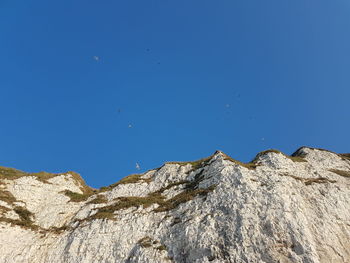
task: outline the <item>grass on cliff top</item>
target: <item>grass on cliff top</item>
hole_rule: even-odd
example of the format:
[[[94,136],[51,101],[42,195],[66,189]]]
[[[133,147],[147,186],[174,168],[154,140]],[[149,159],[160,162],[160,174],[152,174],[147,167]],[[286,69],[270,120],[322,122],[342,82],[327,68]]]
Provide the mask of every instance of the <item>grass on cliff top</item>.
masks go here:
[[[339,155],[342,159],[349,160],[350,162],[350,153],[342,153],[344,154],[339,154]]]
[[[224,160],[227,160],[232,162],[238,165],[246,168],[250,170],[251,170],[255,169],[258,165],[253,161],[252,161],[248,163],[244,163],[234,159],[231,157],[225,154],[223,154],[223,155]]]
[[[92,195],[92,194],[97,192],[97,190],[92,188],[87,185],[82,177],[78,173],[71,171],[68,172],[64,174],[70,174],[77,183],[78,183],[81,190],[85,195]]]
[[[28,176],[32,176],[36,177],[36,179],[44,183],[48,183],[48,180],[55,177],[55,176],[62,175],[70,174],[77,183],[81,189],[84,193],[85,194],[93,192],[93,190],[91,187],[87,186],[85,182],[79,174],[75,172],[70,171],[66,173],[49,173],[44,171],[35,173],[31,173],[23,172],[23,171],[12,168],[4,167],[0,166],[0,179],[17,179],[21,177]]]
[[[270,149],[261,152],[257,154],[255,158],[254,158],[252,162],[256,162],[259,158],[260,157],[268,153],[275,153],[284,155],[286,157],[294,162],[306,162],[308,161],[301,156],[291,156],[284,153],[278,150],[274,149]]]
[[[17,169],[4,167],[0,166],[0,179],[16,179],[25,176],[32,176],[36,177],[39,181],[46,183],[47,183],[47,180],[54,177],[58,175],[59,174],[55,174],[42,171],[43,172],[31,173],[27,173]]]
[[[338,153],[336,153],[326,149],[320,148],[311,147],[307,146],[302,146],[298,148],[292,155],[293,156],[297,156],[301,154],[300,152],[303,148],[307,148],[313,150],[317,150],[321,151],[328,152],[336,154]]]
[[[70,174],[83,193],[84,194],[75,193],[68,190],[64,192],[64,193],[71,198],[71,201],[78,202],[86,200],[90,196],[96,192],[95,190],[88,186],[87,186],[85,182],[79,174],[71,171],[66,173],[59,173],[59,174],[44,172],[32,173],[28,173],[12,168],[0,167],[0,179],[17,179],[26,176],[34,176],[38,180],[44,183],[49,183],[48,180],[56,176],[61,175],[65,175]],[[0,200],[10,203],[16,201],[12,194],[8,191],[0,190]]]
[[[182,166],[190,164],[192,166],[192,170],[191,168],[190,172],[196,170],[205,166],[208,165],[209,162],[217,152],[212,155],[206,158],[204,158],[199,160],[187,162],[168,162],[165,164],[178,164]],[[246,168],[249,169],[254,169],[258,166],[256,164],[252,162],[248,163],[244,163],[234,159],[227,155],[221,152],[222,155],[224,160],[228,160],[236,164]]]
[[[181,166],[184,166],[190,164],[192,167],[191,171],[194,170],[196,170],[203,167],[207,165],[213,156],[214,155],[201,159],[194,161],[182,162],[178,161],[166,162],[166,164],[177,164]]]
[[[299,148],[290,156],[294,156],[305,157],[305,154],[301,153],[301,150],[304,148],[312,149],[313,150],[317,150],[325,152],[332,153],[336,155],[337,155],[344,160],[349,160],[350,162],[350,153],[337,153],[326,149],[311,147],[305,146],[303,146]]]

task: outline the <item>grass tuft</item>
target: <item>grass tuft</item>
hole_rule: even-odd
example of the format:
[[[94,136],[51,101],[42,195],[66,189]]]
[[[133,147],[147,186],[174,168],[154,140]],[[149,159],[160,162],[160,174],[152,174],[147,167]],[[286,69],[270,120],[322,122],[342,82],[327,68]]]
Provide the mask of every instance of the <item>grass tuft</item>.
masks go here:
[[[256,169],[255,168],[259,165],[253,161],[248,163],[244,163],[234,159],[231,157],[225,154],[223,154],[223,159],[226,160],[230,161],[238,165],[246,168],[250,170]]]
[[[16,225],[21,227],[25,229],[38,230],[39,228],[37,225],[33,224],[33,222],[31,218],[33,215],[33,213],[32,213],[25,208],[23,207],[15,207],[14,210],[17,213],[20,218],[19,220],[15,219],[11,219],[3,217],[0,217],[0,222],[4,222],[8,223],[12,225]]]
[[[107,203],[108,201],[106,197],[104,195],[100,194],[101,195],[97,195],[96,198],[88,202],[87,204],[98,204]]]
[[[156,249],[162,251],[166,251],[167,249],[165,245],[161,245],[157,247],[156,248]]]
[[[15,197],[14,197],[12,193],[6,190],[0,190],[0,200],[1,200],[11,205],[12,204],[17,201]]]
[[[160,204],[160,206],[153,211],[158,212],[163,212],[171,210],[177,208],[180,204],[193,200],[195,197],[200,196],[205,196],[210,192],[214,190],[216,186],[211,186],[211,187],[204,189],[187,190],[178,194],[172,198]]]
[[[32,222],[31,218],[33,215],[33,213],[32,213],[25,208],[23,207],[15,207],[14,210],[18,215],[22,221],[25,221]]]
[[[102,187],[100,188],[100,192],[103,192],[111,190],[119,185],[126,184],[140,183],[143,182],[149,183],[151,182],[151,178],[143,178],[141,177],[145,175],[143,174],[132,174],[122,179],[118,182],[113,184],[106,187]]]
[[[141,247],[145,248],[152,247],[153,240],[149,237],[147,236],[145,237],[144,237],[138,241],[138,243]]]
[[[3,217],[0,217],[0,222],[3,222],[8,223],[12,225],[16,225],[22,227],[20,228],[29,229],[35,231],[39,229],[40,228],[36,225],[31,222],[33,221],[30,221],[16,220]]]
[[[183,162],[175,162],[177,161],[170,162],[166,162],[166,164],[177,164],[181,166],[185,166],[189,164],[193,167],[192,168],[189,172],[205,167],[210,161],[214,155],[211,155],[211,156],[201,159],[195,161]]]
[[[350,173],[349,171],[345,171],[336,169],[332,169],[328,170],[330,171],[344,177],[350,178]]]
[[[63,193],[67,196],[69,197],[71,202],[82,202],[87,200],[91,195],[91,193],[84,194],[76,193],[78,192],[73,192],[69,190],[65,190]]]
[[[303,182],[306,186],[311,185],[314,183],[333,183],[337,182],[335,180],[331,180],[327,178],[323,177],[311,178],[305,178],[293,175],[291,175],[287,173],[283,173],[280,175],[285,176],[287,176],[299,181]]]
[[[60,227],[51,227],[47,230],[52,233],[59,234],[65,231],[70,229],[70,227],[66,225],[64,225]]]
[[[0,212],[6,212],[12,210],[8,208],[9,207],[1,206],[0,204]]]
[[[147,236],[138,241],[138,243],[141,247],[146,248],[154,247],[152,248],[162,251],[166,251],[167,249],[165,245],[160,244],[160,242],[151,238]]]

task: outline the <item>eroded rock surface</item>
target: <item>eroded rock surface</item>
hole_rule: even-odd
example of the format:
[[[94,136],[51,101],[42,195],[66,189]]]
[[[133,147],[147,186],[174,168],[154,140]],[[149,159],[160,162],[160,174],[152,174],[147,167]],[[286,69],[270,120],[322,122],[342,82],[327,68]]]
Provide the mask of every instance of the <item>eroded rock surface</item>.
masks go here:
[[[200,161],[184,163],[168,163],[156,170],[152,170],[140,175],[132,175],[111,186],[96,190],[87,187],[76,173],[54,174],[41,173],[28,174],[12,169],[0,168],[0,262],[70,263],[105,262],[199,262],[296,262],[311,263],[350,262],[350,155],[341,155],[324,150],[302,147],[291,157],[276,151],[267,151],[258,155],[252,163],[244,164],[234,160],[220,152]]]

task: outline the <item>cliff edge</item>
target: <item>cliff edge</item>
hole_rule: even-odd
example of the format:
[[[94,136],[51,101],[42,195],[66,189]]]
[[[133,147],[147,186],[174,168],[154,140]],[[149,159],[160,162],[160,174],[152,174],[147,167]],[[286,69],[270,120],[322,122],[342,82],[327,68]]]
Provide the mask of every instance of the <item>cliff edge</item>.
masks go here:
[[[44,173],[27,173],[11,168],[0,167],[0,262],[70,263],[113,262],[150,262],[209,262],[213,263],[232,262],[296,262],[311,263],[350,262],[350,155],[335,153],[325,150],[301,146],[291,157],[276,150],[270,150],[260,153],[251,163],[241,163],[219,151],[207,158],[192,162],[170,162],[157,169],[141,174],[131,175],[112,185],[98,190],[88,187],[80,176],[73,172],[57,174]]]

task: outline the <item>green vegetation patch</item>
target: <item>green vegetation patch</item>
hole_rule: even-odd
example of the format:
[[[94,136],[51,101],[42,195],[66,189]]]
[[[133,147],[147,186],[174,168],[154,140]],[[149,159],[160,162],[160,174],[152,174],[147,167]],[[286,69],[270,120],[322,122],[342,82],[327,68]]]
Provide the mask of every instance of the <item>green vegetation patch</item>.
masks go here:
[[[350,162],[350,153],[342,153],[344,154],[339,154],[340,157],[344,160],[349,160]]]
[[[50,227],[47,231],[51,232],[52,233],[59,234],[70,229],[70,227],[66,225],[64,225],[60,227]]]
[[[16,220],[3,217],[0,217],[0,222],[3,222],[8,223],[12,225],[16,225],[21,227],[25,229],[29,229],[34,231],[39,229],[40,228],[31,221],[17,220]]]
[[[98,195],[92,200],[87,203],[88,204],[98,204],[107,203],[108,201],[106,197],[104,195],[100,194]]]
[[[138,207],[143,206],[141,207],[146,208],[154,204],[162,204],[164,201],[164,197],[160,195],[149,195],[151,196],[143,197],[136,197],[132,196],[126,197],[120,197],[116,198],[116,203],[98,209],[97,213],[91,217],[93,218],[91,219],[107,218],[112,219],[110,218],[114,218],[114,212],[119,210],[131,208],[129,207]]]
[[[141,183],[143,182],[150,183],[152,179],[150,178],[143,178],[141,177],[145,175],[143,174],[132,174],[111,185],[106,187],[102,187],[100,188],[100,192],[103,192],[111,190],[117,186],[119,185],[126,184]]]
[[[65,175],[69,173],[73,178],[76,182],[77,181],[81,189],[85,195],[88,194],[92,195],[91,194],[95,192],[93,189],[86,185],[85,181],[82,178],[79,174],[71,171],[67,173],[49,173],[44,171],[35,173],[31,173],[23,172],[23,171],[12,168],[2,167],[0,165],[0,179],[13,179],[11,180],[17,179],[21,177],[28,176],[32,176],[36,178],[38,180],[44,183],[49,183],[48,180],[55,177],[56,176],[61,175]]]
[[[326,149],[318,148],[303,146],[299,148],[292,154],[292,156],[301,157],[305,157],[306,155],[306,154],[301,152],[301,151],[303,148],[307,148],[309,149],[322,151],[335,154],[336,155],[337,155],[344,160],[350,160],[350,153],[345,153],[339,154],[337,153]]]
[[[86,185],[85,181],[83,180],[79,174],[71,171],[67,173],[62,173],[58,174],[45,172],[44,171],[35,173],[29,173],[18,170],[13,168],[1,167],[0,168],[0,179],[17,179],[21,177],[28,176],[33,176],[38,180],[44,183],[49,183],[48,180],[55,177],[56,176],[61,175],[65,175],[69,173],[73,178],[74,180],[78,182],[79,185],[81,190],[83,191],[84,195],[92,195],[95,191],[93,189]],[[74,199],[75,198],[79,199],[76,194],[73,198]],[[73,196],[73,194],[69,193],[66,194]]]
[[[12,193],[6,190],[0,190],[0,200],[1,200],[11,205],[12,204],[17,201],[15,197],[14,197]]]
[[[78,182],[80,189],[84,194],[84,195],[88,195],[90,196],[95,193],[97,192],[97,190],[92,188],[87,185],[86,184],[82,177],[77,173],[72,171],[70,171],[65,174],[70,174],[76,182]]]
[[[333,183],[337,182],[335,180],[331,180],[327,178],[321,177],[317,177],[319,178],[311,178],[305,179],[304,183],[306,184],[304,185],[310,185],[314,183]]]
[[[182,192],[160,204],[161,205],[154,210],[156,212],[163,212],[171,210],[177,208],[180,204],[193,200],[195,197],[200,196],[205,196],[210,192],[214,190],[216,186],[213,185],[205,189],[186,190]]]
[[[97,213],[93,215],[86,219],[89,220],[100,219],[104,219],[115,220],[113,212],[115,211],[111,210],[106,209],[105,211],[100,211],[99,209]]]
[[[284,155],[286,157],[294,162],[306,162],[308,161],[301,156],[297,156],[293,154],[294,155],[290,156],[278,150],[274,149],[270,149],[265,151],[264,151],[257,154],[255,158],[254,158],[252,162],[255,163],[259,158],[260,157],[268,153],[276,153]]]
[[[198,184],[203,180],[202,171],[196,175],[193,181],[184,181],[174,182],[154,192],[150,193],[145,197],[137,197],[133,196],[125,197],[119,197],[115,199],[116,201],[115,203],[98,209],[96,214],[90,217],[90,219],[101,219],[105,218],[110,219],[114,219],[114,212],[132,207],[141,207],[146,208],[156,204],[159,206],[153,211],[158,212],[163,212],[171,210],[177,208],[181,204],[189,201],[193,199],[198,196],[204,196],[215,189],[216,185],[211,186],[205,189],[199,189]],[[178,185],[183,185],[181,184],[185,184],[184,191],[167,200],[162,194],[166,190]]]
[[[26,229],[37,230],[40,228],[37,225],[33,224],[33,222],[31,218],[33,215],[33,213],[32,213],[25,208],[23,207],[15,207],[14,210],[17,213],[20,218],[19,220],[17,219],[11,219],[3,217],[0,217],[0,222],[4,222],[8,223],[12,225],[16,225]]]
[[[0,212],[6,212],[12,210],[8,208],[9,207],[1,206],[0,204]]]
[[[331,169],[328,171],[330,171],[344,177],[350,178],[350,171],[346,171],[335,169]]]
[[[24,172],[13,168],[9,168],[0,166],[0,178],[3,179],[16,179],[23,176],[28,175]]]
[[[78,173],[72,172],[71,171],[66,173],[69,174],[73,177],[74,180],[78,182],[78,185],[80,189],[83,193],[82,194],[75,192],[73,192],[69,190],[65,190],[63,193],[67,196],[69,197],[71,202],[81,202],[86,201],[89,197],[98,192],[97,190],[90,187],[86,185],[85,181],[82,178]]]
[[[283,173],[280,175],[285,176],[287,176],[299,181],[303,182],[306,185],[312,185],[314,183],[333,183],[337,182],[335,180],[331,180],[327,178],[323,177],[311,178],[305,178],[292,175],[291,175],[287,173]]]
[[[190,172],[201,168],[207,165],[208,165],[209,161],[212,159],[213,155],[209,156],[209,157],[194,161],[184,162],[166,162],[166,164],[177,164],[181,166],[184,166],[189,164],[192,166],[192,170],[191,168]]]
[[[16,207],[15,206],[14,210],[18,215],[22,221],[25,221],[32,222],[31,218],[33,215],[33,213],[32,213],[25,208],[23,207],[18,207],[20,206]]]
[[[209,162],[217,152],[215,154],[210,156],[206,158],[201,159],[196,161],[188,162],[167,162],[167,164],[178,164],[182,166],[189,164],[193,167],[192,168],[189,172],[202,168],[209,164]],[[230,161],[236,164],[246,168],[249,169],[255,169],[257,166],[257,164],[253,162],[245,163],[239,161],[234,159],[231,157],[221,152],[222,156],[223,154],[223,159],[226,160]]]
[[[317,150],[331,153],[338,154],[336,153],[326,149],[320,148],[310,147],[306,146],[302,146],[298,148],[292,155],[293,156],[302,156],[302,157],[306,155],[303,153],[301,153],[301,151],[304,147],[305,148],[313,150]]]
[[[152,247],[153,240],[149,237],[147,236],[143,238],[138,241],[138,243],[141,247],[145,248]]]
[[[147,236],[138,241],[138,243],[141,247],[145,248],[149,248],[151,247],[158,250],[162,251],[166,251],[167,249],[165,245],[163,245],[158,241],[151,238]]]
[[[48,183],[47,180],[56,176],[57,176],[57,174],[49,173],[42,171],[43,172],[33,173],[27,173],[20,170],[14,169],[15,168],[0,167],[0,179],[17,179],[24,176],[32,176],[36,177],[39,181],[46,183]]]
[[[92,194],[93,193],[88,193],[84,194],[86,193],[81,194],[76,192],[73,192],[69,190],[65,190],[63,193],[67,196],[69,197],[71,202],[82,202],[87,200]]]
[[[238,165],[246,168],[251,170],[255,169],[258,165],[257,163],[253,161],[248,163],[244,163],[234,159],[231,157],[225,154],[223,154],[223,159],[226,160],[230,161]]]
[[[165,245],[161,245],[157,247],[156,248],[156,249],[162,251],[166,251],[167,249]]]
[[[148,194],[152,196],[153,195],[157,195],[161,194],[165,191],[172,188],[172,187],[180,185],[187,184],[190,182],[186,180],[181,180],[183,181],[173,182],[169,183],[167,186],[163,187],[155,192]]]

